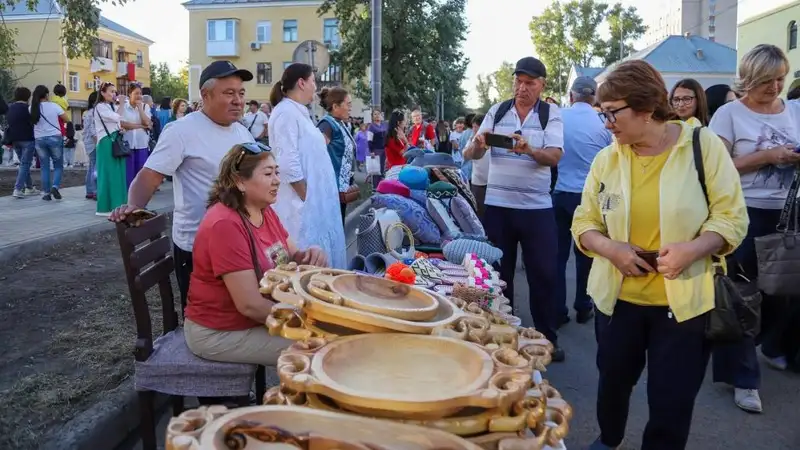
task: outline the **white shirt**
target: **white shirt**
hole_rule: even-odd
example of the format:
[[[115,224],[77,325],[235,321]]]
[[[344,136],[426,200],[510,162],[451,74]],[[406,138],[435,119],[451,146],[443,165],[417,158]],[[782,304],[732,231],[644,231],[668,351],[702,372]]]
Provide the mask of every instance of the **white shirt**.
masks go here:
[[[503,148],[491,147],[490,152],[487,190],[485,204],[500,207],[518,209],[545,209],[553,207],[550,192],[551,178],[551,168],[538,163],[530,156],[517,154]],[[538,149],[550,147],[563,149],[563,124],[559,107],[553,104],[549,104],[549,117],[544,131],[542,129],[538,115],[538,110],[543,102],[540,100],[538,105],[528,113],[527,117],[520,118],[513,106],[494,127],[494,117],[500,104],[494,105],[487,113],[477,134],[494,129],[494,133],[508,135],[519,131],[530,146]]]
[[[60,136],[62,135],[59,123],[59,116],[64,114],[64,110],[59,106],[52,102],[42,102],[40,105],[40,119],[34,126],[34,136],[36,139],[53,136]]]
[[[473,160],[472,173],[471,180],[472,184],[485,187],[488,184],[489,168],[491,158],[491,154],[490,150],[488,150],[481,159]],[[475,137],[474,136],[470,139],[470,143],[474,142]]]
[[[114,132],[120,130],[120,126],[121,116],[113,110],[110,104],[104,102],[96,104],[94,117],[96,134],[98,142],[105,137]],[[108,133],[105,132],[107,128]]]
[[[137,129],[133,130],[126,130],[123,135],[123,139],[128,143],[131,149],[139,150],[141,149],[149,149],[149,135],[147,129]],[[127,101],[121,109],[121,115],[122,121],[134,124],[142,124],[141,116],[136,108]],[[144,107],[144,112],[147,117],[152,119],[152,112],[150,107],[145,104]]]
[[[201,112],[196,112],[170,123],[162,132],[155,148],[143,166],[167,176],[173,176],[174,213],[173,220],[173,243],[185,251],[191,252],[199,224],[205,214],[209,192],[218,175],[222,159],[234,145],[255,141],[242,123],[236,122],[227,127],[216,124]]]
[[[241,122],[250,132],[254,138],[259,138],[267,126],[269,119],[266,114],[259,110],[256,113],[248,112],[244,115]]]

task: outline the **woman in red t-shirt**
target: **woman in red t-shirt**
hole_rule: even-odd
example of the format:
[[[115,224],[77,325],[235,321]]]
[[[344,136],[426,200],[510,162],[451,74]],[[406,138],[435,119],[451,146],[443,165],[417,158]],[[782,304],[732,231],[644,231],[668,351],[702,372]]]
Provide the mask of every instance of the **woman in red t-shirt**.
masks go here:
[[[408,145],[405,129],[406,129],[406,120],[402,111],[394,111],[391,115],[389,120],[387,138],[385,146],[386,166],[387,170],[394,166],[407,164],[404,155]]]
[[[317,246],[300,251],[288,236],[277,215],[270,206],[276,202],[280,181],[277,164],[273,154],[264,145],[251,143],[234,146],[223,159],[218,178],[212,187],[207,212],[200,224],[193,246],[193,270],[191,276],[184,329],[187,343],[191,351],[202,358],[224,362],[247,363],[275,366],[280,351],[290,345],[289,341],[269,335],[264,323],[275,303],[259,294],[259,280],[264,272],[291,261],[320,266],[326,266],[326,255]],[[256,266],[254,252],[258,261]]]

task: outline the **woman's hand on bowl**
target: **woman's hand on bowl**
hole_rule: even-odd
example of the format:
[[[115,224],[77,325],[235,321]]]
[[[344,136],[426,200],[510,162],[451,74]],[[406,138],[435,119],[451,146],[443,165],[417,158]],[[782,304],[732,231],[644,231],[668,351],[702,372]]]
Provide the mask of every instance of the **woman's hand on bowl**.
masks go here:
[[[298,251],[295,260],[299,263],[305,265],[311,265],[321,267],[327,267],[327,257],[324,251],[319,246],[312,246],[303,251]]]

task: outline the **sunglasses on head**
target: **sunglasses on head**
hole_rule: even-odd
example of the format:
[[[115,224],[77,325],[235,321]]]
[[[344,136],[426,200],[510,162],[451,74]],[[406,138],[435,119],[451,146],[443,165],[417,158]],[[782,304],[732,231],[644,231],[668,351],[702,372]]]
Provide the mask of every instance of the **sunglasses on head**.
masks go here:
[[[238,156],[236,161],[234,165],[234,168],[237,172],[245,154],[256,155],[266,152],[270,152],[271,148],[261,143],[243,143],[239,146],[243,149]]]

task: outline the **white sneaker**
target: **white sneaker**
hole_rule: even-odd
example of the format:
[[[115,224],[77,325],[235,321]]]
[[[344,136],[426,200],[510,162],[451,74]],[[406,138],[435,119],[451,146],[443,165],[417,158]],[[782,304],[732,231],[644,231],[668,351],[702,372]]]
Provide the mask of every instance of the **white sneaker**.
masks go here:
[[[37,195],[41,194],[40,190],[39,189],[35,187],[30,187],[32,188],[25,188],[23,192],[24,192],[24,195],[29,196]]]
[[[776,370],[783,371],[787,370],[788,366],[788,361],[786,357],[787,356],[770,357],[759,351],[759,352],[766,363],[772,368]]]
[[[747,412],[760,413],[763,411],[762,404],[758,389],[746,389],[734,388],[734,396],[735,404],[741,409]]]
[[[25,196],[24,192],[20,190],[14,189],[12,195],[13,197],[18,198],[24,198]]]

